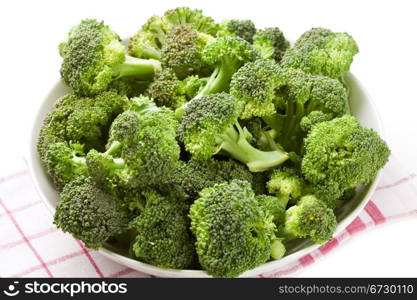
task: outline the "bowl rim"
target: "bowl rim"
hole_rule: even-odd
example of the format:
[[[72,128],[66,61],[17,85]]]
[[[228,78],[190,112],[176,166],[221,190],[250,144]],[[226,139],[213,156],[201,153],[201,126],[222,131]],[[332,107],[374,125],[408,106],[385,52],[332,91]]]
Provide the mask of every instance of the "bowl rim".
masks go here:
[[[39,167],[39,157],[37,152],[36,145],[40,128],[37,126],[42,123],[45,116],[49,111],[45,111],[44,105],[47,106],[47,101],[58,87],[63,84],[60,78],[54,85],[44,98],[37,110],[32,123],[29,147],[29,157],[28,161],[29,171],[37,192],[43,202],[51,213],[54,214],[55,210],[50,200],[43,191],[41,182],[35,172]],[[212,277],[203,270],[173,269],[166,269],[154,266],[114,252],[109,249],[103,247],[97,250],[105,256],[117,262],[133,269],[153,275],[163,277]],[[264,273],[268,273],[276,271],[290,261],[294,261],[322,246],[315,244],[296,251],[286,256],[279,260],[269,261],[243,273],[238,277],[254,277]],[[338,236],[360,213],[373,195],[381,175],[381,169],[372,183],[368,185],[368,189],[358,205],[343,220],[339,222],[333,236]],[[351,79],[367,100],[370,107],[374,114],[376,124],[375,129],[382,138],[384,135],[384,129],[380,115],[376,105],[363,85],[354,74],[348,72],[344,75]],[[49,177],[42,170],[45,177]]]

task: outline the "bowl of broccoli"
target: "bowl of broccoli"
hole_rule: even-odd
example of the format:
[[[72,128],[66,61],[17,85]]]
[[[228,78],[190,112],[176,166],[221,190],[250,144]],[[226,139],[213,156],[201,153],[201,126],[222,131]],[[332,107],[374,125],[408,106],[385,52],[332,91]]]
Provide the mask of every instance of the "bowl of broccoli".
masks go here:
[[[257,29],[251,20],[229,20],[217,22],[200,11],[178,6],[148,20],[134,36],[124,41],[105,23],[91,19],[84,20],[73,27],[58,48],[62,59],[61,78],[50,91],[39,109],[32,129],[30,167],[37,189],[54,215],[54,225],[83,242],[88,248],[97,249],[109,258],[134,269],[163,277],[250,277],[274,271],[329,241],[351,222],[366,204],[376,187],[379,172],[388,160],[390,149],[381,137],[382,126],[374,104],[359,81],[349,70],[358,47],[350,35],[321,28],[309,29],[291,45],[278,27]]]

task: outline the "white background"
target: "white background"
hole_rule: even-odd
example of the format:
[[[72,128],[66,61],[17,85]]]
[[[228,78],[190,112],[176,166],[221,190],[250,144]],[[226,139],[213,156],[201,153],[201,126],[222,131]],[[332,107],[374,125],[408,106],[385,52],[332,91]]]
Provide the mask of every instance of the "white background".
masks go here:
[[[355,38],[360,48],[360,54],[356,56],[351,70],[362,82],[378,106],[385,128],[385,136],[394,154],[410,168],[417,170],[417,75],[417,10],[415,1],[279,1],[245,0],[236,1],[218,0],[194,1],[168,1],[146,0],[124,1],[120,0],[106,1],[0,1],[0,134],[0,166],[3,170],[12,166],[13,157],[26,155],[32,119],[48,90],[58,80],[60,60],[57,49],[57,44],[64,39],[69,28],[84,18],[102,19],[123,37],[131,36],[150,15],[162,13],[166,9],[181,5],[204,9],[205,13],[218,20],[226,18],[251,18],[258,27],[279,26],[289,39],[295,40],[300,34],[314,26],[326,27],[336,31],[346,31]],[[417,218],[391,224],[363,233],[319,262],[297,275],[310,277],[327,276],[417,276]]]

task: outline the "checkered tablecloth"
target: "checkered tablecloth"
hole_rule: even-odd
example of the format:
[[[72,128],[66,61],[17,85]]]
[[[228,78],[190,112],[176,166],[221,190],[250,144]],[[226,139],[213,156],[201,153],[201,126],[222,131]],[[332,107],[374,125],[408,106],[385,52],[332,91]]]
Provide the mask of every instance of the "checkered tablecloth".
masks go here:
[[[40,198],[31,179],[27,165],[23,158],[16,161],[13,173],[9,171],[5,174],[0,174],[0,277],[153,277],[133,270],[116,263],[96,252],[85,248],[81,242],[62,232],[52,224],[53,217]],[[290,262],[278,270],[268,273],[259,275],[259,277],[278,277],[287,276],[308,266],[315,262],[356,234],[364,230],[392,220],[408,216],[417,216],[417,201],[416,174],[405,170],[403,166],[393,157],[384,169],[379,185],[371,200],[360,214],[340,235],[321,247],[297,260]]]

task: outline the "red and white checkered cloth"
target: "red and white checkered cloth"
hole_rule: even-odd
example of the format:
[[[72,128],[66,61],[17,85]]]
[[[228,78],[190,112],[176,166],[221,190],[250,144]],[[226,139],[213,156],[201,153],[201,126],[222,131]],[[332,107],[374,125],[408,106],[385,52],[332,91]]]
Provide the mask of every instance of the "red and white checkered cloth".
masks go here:
[[[57,229],[52,223],[53,217],[41,200],[35,188],[24,160],[16,161],[16,172],[0,175],[0,277],[153,277],[125,267],[114,262],[95,251],[86,249],[82,243]],[[354,235],[366,229],[394,219],[412,215],[417,216],[417,189],[415,185],[417,180],[417,174],[406,171],[396,159],[392,158],[385,168],[379,185],[371,200],[357,218],[338,236],[323,246],[295,261],[290,262],[278,270],[258,276],[261,277],[280,277],[288,275],[300,270],[315,262]]]

